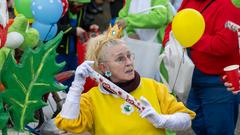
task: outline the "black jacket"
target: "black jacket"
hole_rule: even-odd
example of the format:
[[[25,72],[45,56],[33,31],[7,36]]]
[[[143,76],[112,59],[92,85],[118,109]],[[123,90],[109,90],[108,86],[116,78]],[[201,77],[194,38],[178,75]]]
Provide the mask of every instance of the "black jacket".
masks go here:
[[[74,40],[77,41],[76,31],[76,27],[72,27],[70,24],[70,19],[68,14],[69,10],[58,22],[58,32],[62,31],[66,33],[64,35],[62,39],[62,40],[58,46],[57,51],[60,54],[68,54],[68,52],[67,48],[69,48],[70,36],[70,35],[74,36]],[[87,31],[90,25],[89,23],[86,23],[85,19],[84,19],[86,15],[85,12],[85,7],[81,9],[77,16],[78,24],[77,22],[77,27],[81,27]],[[75,51],[76,49],[76,45],[78,44],[75,44]]]

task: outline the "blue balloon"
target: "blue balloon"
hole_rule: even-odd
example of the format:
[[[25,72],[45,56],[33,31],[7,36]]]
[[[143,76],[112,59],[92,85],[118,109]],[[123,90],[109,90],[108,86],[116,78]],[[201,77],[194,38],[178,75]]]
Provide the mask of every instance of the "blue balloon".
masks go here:
[[[53,38],[54,38],[57,33],[57,24],[44,24],[40,22],[36,21],[32,24],[32,28],[38,29],[36,30],[39,32],[40,36],[40,40],[43,41],[47,41]]]
[[[31,8],[34,19],[40,22],[47,24],[53,24],[57,22],[60,18],[62,14],[63,10],[63,6],[61,0],[32,0]]]

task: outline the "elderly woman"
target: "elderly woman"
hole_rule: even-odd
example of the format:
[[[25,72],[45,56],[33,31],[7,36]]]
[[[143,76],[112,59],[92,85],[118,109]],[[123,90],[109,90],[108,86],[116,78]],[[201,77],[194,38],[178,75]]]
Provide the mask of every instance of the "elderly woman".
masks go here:
[[[122,40],[112,37],[106,37],[106,35],[99,35],[89,41],[86,57],[88,61],[86,61],[77,68],[75,74],[75,78],[71,86],[61,112],[55,119],[55,123],[57,127],[63,130],[75,133],[81,133],[85,131],[89,131],[95,135],[122,135],[126,134],[139,135],[165,135],[165,129],[178,130],[182,130],[191,127],[191,119],[195,118],[195,113],[185,107],[182,102],[177,102],[173,95],[168,93],[167,87],[160,83],[148,78],[142,78],[134,69],[134,54],[131,53],[126,44]],[[92,70],[91,66],[99,73],[124,90],[139,100],[145,108],[144,111],[139,111],[133,106],[121,98],[120,98],[109,91],[104,86],[100,85],[81,95],[86,78]]]

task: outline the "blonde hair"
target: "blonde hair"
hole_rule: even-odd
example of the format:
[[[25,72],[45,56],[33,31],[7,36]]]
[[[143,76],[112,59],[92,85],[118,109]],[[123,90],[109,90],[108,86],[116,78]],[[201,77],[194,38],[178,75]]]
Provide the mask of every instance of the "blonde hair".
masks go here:
[[[106,51],[107,48],[111,46],[123,44],[127,44],[122,40],[114,38],[107,38],[106,40],[106,35],[102,34],[100,35],[96,36],[98,37],[91,38],[87,44],[87,48],[85,56],[86,60],[94,61],[93,69],[100,73],[102,72],[98,69],[99,64],[104,61],[105,61],[107,52]]]

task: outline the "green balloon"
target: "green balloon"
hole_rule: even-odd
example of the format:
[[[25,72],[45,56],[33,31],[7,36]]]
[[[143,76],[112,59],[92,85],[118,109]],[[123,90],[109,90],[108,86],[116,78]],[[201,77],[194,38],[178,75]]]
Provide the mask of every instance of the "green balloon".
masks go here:
[[[14,0],[14,2],[16,10],[19,14],[23,14],[26,18],[30,19],[34,19],[33,18],[31,7],[32,0]]]

